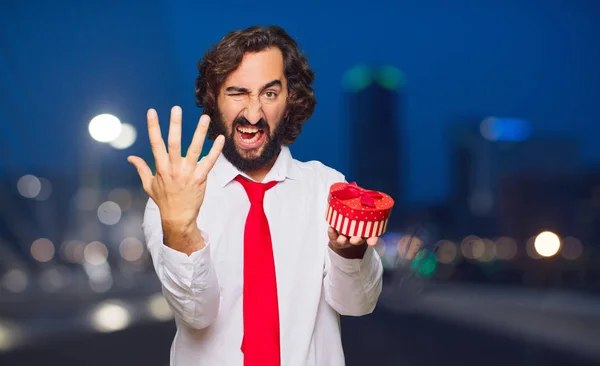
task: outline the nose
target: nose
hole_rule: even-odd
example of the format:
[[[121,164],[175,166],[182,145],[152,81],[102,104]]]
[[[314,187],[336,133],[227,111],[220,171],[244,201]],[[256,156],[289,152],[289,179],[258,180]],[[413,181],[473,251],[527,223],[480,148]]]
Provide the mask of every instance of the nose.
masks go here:
[[[259,99],[257,98],[249,98],[249,102],[246,111],[245,115],[246,114],[245,118],[253,125],[259,122],[263,117],[262,105],[261,104]]]

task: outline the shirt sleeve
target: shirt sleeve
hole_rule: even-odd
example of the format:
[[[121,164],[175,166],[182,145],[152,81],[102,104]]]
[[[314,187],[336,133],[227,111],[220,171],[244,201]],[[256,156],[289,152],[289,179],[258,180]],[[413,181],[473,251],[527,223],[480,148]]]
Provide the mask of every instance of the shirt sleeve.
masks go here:
[[[362,259],[348,259],[341,256],[328,247],[326,251],[324,274],[324,288],[326,300],[331,307],[341,315],[350,316],[361,316],[373,312],[380,296],[382,289],[383,265],[380,257],[373,247],[369,246]],[[346,182],[345,177],[336,171],[327,188],[335,182]]]
[[[362,259],[349,259],[342,257],[336,253],[330,248],[328,248],[325,262],[325,274],[324,281],[326,301],[335,310],[341,315],[352,316],[361,316],[373,312],[378,301],[382,288],[382,282],[383,268],[381,260],[378,254],[373,247],[368,247]]]
[[[217,277],[210,255],[210,245],[207,233],[200,231],[205,243],[204,248],[189,255],[182,252],[177,251],[164,244],[159,208],[153,200],[149,199],[144,215],[143,230],[155,271],[162,286],[162,292],[174,315],[181,323],[192,329],[201,329],[210,325],[217,315],[220,303],[220,291]]]

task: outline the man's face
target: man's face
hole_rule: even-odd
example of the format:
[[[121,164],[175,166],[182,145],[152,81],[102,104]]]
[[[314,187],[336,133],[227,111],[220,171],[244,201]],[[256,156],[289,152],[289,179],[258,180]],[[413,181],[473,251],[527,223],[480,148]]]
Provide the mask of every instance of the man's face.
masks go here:
[[[213,126],[216,132],[224,135],[226,140],[223,150],[224,156],[241,171],[255,171],[263,168],[274,160],[279,153],[282,140],[282,130],[280,126],[285,113],[287,100],[287,81],[284,74],[284,65],[282,53],[278,48],[274,47],[255,53],[247,53],[243,58],[238,68],[229,75],[221,87],[217,99],[218,110],[213,122]]]

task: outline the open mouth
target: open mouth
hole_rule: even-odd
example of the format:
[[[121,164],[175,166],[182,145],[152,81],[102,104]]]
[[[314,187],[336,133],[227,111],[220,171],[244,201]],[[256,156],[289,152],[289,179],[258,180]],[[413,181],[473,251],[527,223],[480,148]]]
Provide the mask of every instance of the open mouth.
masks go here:
[[[254,148],[260,146],[264,140],[265,134],[264,130],[256,127],[242,127],[238,126],[236,129],[238,140],[242,146],[242,147],[247,148]]]

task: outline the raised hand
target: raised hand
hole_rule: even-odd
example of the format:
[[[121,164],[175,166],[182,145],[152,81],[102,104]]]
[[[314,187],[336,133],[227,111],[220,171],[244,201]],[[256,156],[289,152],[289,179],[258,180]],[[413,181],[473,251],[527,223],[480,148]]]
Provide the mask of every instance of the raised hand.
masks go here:
[[[223,148],[224,136],[218,136],[213,145],[208,155],[199,163],[198,162],[206,136],[210,119],[208,115],[202,115],[200,119],[185,157],[181,156],[181,135],[182,111],[180,107],[174,106],[171,111],[168,139],[168,151],[163,140],[157,114],[154,109],[150,109],[147,114],[149,140],[156,164],[156,175],[154,176],[151,170],[144,160],[136,156],[129,156],[128,161],[135,166],[140,177],[144,190],[159,207],[163,226],[168,225],[185,231],[196,229],[196,220],[204,198],[207,176],[214,165]]]

